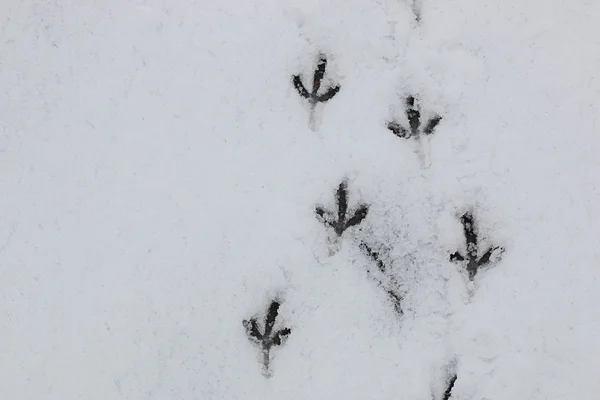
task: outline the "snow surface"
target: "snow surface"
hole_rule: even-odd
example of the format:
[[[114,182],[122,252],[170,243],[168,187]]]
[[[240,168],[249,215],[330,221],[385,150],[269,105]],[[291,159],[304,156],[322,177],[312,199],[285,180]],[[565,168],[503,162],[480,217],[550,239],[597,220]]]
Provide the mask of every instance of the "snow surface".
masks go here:
[[[414,4],[388,0],[260,0],[254,1],[128,0],[3,1],[0,5],[1,26],[0,63],[0,213],[0,399],[311,399],[440,399],[452,374],[457,373],[452,400],[599,399],[600,387],[600,79],[599,1],[423,0]],[[478,274],[471,289],[449,255],[465,246],[459,215],[472,208],[485,244],[505,246],[503,258]],[[345,232],[336,255],[328,256],[327,231],[313,214],[316,203],[333,208],[335,188],[347,177],[350,209],[363,202],[372,206],[362,225]],[[263,315],[274,295],[283,300],[277,324],[293,329],[286,343],[272,350],[272,378],[261,376],[261,353],[247,339],[241,320]],[[317,107],[314,131],[308,128],[308,104],[293,90],[291,75],[311,76],[319,51],[329,56],[325,83],[339,83],[342,89],[332,100]],[[416,94],[427,112],[444,116],[435,133],[420,143],[398,139],[385,126],[392,117],[403,121],[403,98]],[[360,240],[386,250],[394,275],[376,278],[373,262],[358,250]],[[394,278],[403,297],[404,316],[399,317],[380,283]]]

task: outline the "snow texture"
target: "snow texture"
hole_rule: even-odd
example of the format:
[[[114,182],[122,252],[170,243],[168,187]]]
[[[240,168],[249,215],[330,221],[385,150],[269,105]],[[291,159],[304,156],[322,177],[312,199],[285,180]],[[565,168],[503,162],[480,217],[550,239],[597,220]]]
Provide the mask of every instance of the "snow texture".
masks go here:
[[[6,0],[0,6],[2,40],[0,44],[0,301],[0,399],[81,399],[439,400],[450,389],[453,400],[596,400],[600,395],[600,133],[600,2],[584,0],[411,0],[260,0],[256,1],[128,0]],[[335,190],[346,180],[349,212],[367,204],[365,219],[339,236],[339,249],[330,253],[330,230],[314,215],[317,205],[333,210]],[[243,321],[262,320],[275,299],[280,304],[274,329],[290,329],[285,341],[271,349],[269,376],[262,372],[263,355],[249,339]],[[481,252],[500,245],[505,253],[478,270],[471,282],[463,264],[450,261],[452,253],[468,254],[460,216],[472,211]],[[418,98],[423,118],[442,117],[433,134],[407,141],[386,128],[390,121],[409,127],[405,107],[408,96]],[[328,58],[321,89],[339,86],[339,92],[325,103],[309,103],[294,87],[293,76],[300,75],[308,88],[321,54]]]

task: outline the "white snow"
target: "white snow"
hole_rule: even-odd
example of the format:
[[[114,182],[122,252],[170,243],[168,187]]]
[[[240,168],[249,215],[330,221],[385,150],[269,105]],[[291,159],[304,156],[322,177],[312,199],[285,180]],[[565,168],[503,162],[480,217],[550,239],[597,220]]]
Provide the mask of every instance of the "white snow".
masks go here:
[[[77,1],[7,0],[0,5],[0,186],[0,399],[226,399],[295,400],[441,399],[452,373],[457,373],[452,400],[598,399],[600,391],[600,49],[600,3],[592,1],[360,0],[269,0],[251,1],[81,0]],[[343,235],[337,252],[329,257],[328,232],[313,214],[316,203],[334,210],[334,192],[343,178],[349,179],[349,210],[364,202],[371,207],[364,222]],[[480,229],[481,247],[504,246],[503,258],[479,272],[471,286],[449,255],[465,246],[459,215],[472,208]],[[285,343],[271,351],[272,378],[261,376],[261,353],[247,338],[241,321],[255,316],[261,321],[274,296],[283,301],[276,324],[293,330]],[[314,130],[309,129],[309,106],[292,87],[291,76],[300,73],[308,86],[320,51],[329,56],[323,87],[338,83],[342,90],[328,103],[317,105]],[[397,138],[385,126],[393,117],[405,125],[404,98],[417,95],[425,114],[444,117],[433,135],[419,142]],[[379,247],[390,265],[392,276],[382,275],[357,246],[362,240]],[[384,289],[394,280],[403,296],[404,316],[398,317]]]

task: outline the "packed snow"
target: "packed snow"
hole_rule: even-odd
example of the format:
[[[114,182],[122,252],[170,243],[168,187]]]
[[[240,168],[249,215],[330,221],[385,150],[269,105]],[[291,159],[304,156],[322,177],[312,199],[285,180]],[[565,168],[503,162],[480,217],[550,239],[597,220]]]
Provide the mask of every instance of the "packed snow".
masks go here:
[[[0,308],[0,399],[80,399],[444,400],[490,400],[599,399],[600,380],[600,3],[592,1],[360,0],[169,1],[165,0],[7,0],[0,5],[2,39],[0,45]],[[473,214],[480,259],[486,250],[498,248],[470,281],[465,261],[449,260],[456,251],[467,259],[469,248],[460,216]],[[387,126],[410,127],[407,97],[414,96],[422,123],[441,117],[432,133],[399,138]],[[320,57],[328,60],[318,93],[340,86],[332,98],[319,102],[301,96],[292,79],[297,75],[311,94]],[[360,221],[337,234],[341,182],[346,182],[347,220],[363,205],[369,210]],[[252,320],[260,332],[251,337]]]

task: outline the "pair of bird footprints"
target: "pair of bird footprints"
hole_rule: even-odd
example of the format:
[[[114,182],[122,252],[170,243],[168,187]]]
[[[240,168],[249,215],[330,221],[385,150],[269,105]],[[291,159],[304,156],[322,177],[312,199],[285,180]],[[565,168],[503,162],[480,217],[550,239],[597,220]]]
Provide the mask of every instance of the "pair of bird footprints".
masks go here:
[[[459,250],[449,256],[449,261],[463,264],[468,274],[469,280],[473,281],[480,268],[489,264],[496,252],[498,260],[504,251],[504,247],[492,246],[487,249],[481,257],[478,256],[480,248],[478,231],[472,212],[467,211],[460,218],[465,238],[466,246],[465,257]],[[335,213],[327,210],[321,205],[315,206],[315,213],[318,219],[326,226],[332,228],[337,236],[341,237],[348,228],[359,225],[367,215],[370,206],[360,203],[353,212],[347,213],[348,205],[347,182],[342,180],[336,192],[337,218],[335,220]],[[392,278],[387,286],[381,280],[379,283],[393,302],[394,308],[399,315],[403,315],[402,304],[402,297],[396,291],[398,286]],[[386,263],[382,260],[381,255],[365,242],[360,242],[359,247],[376,265],[380,273],[385,274],[388,269]],[[450,377],[443,395],[443,400],[450,400],[454,386],[457,380],[457,374]],[[411,122],[411,126],[416,127],[416,123]]]
[[[421,120],[421,112],[420,107],[414,96],[408,96],[405,101],[405,111],[409,124],[408,128],[403,126],[398,122],[394,120],[388,123],[387,128],[394,133],[397,137],[408,139],[410,138],[419,139],[422,135],[427,136],[433,134],[435,129],[442,119],[441,116],[435,115],[423,124]],[[326,72],[327,60],[324,55],[320,55],[313,75],[312,86],[312,90],[309,92],[304,85],[300,75],[293,75],[292,80],[293,84],[299,95],[309,101],[311,108],[311,122],[313,117],[314,109],[317,103],[325,103],[334,97],[339,91],[341,87],[338,85],[334,85],[326,89],[323,93],[319,94],[321,84]]]
[[[480,268],[488,265],[491,261],[494,254],[500,255],[504,252],[504,248],[497,246],[492,246],[487,249],[481,257],[479,257],[479,239],[478,230],[472,212],[468,211],[462,215],[460,219],[465,237],[466,245],[466,250],[465,257],[459,250],[450,255],[450,261],[464,264],[470,280],[473,280]],[[336,192],[335,200],[337,208],[337,213],[326,209],[321,205],[315,206],[315,213],[318,219],[327,227],[332,228],[339,239],[347,229],[360,224],[367,216],[369,209],[368,204],[359,204],[353,212],[348,212],[348,185],[346,179],[340,183]],[[379,253],[375,251],[366,242],[360,242],[359,247],[365,254],[375,262],[380,272],[385,273],[387,268]]]

